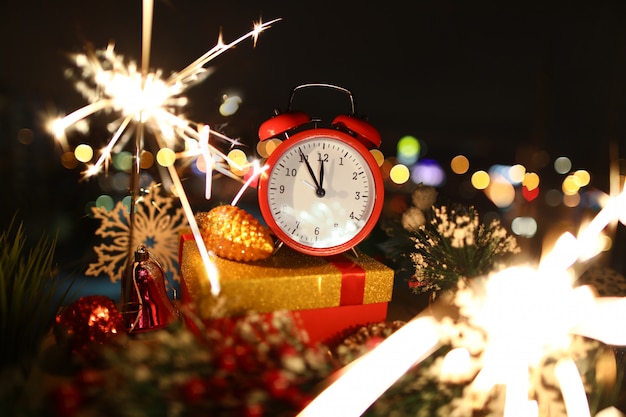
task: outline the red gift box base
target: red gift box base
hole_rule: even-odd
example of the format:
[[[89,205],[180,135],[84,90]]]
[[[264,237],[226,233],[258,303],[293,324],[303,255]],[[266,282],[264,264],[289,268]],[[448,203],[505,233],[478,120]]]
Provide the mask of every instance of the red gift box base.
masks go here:
[[[309,344],[328,343],[350,330],[372,323],[385,322],[387,314],[388,302],[380,303],[357,305],[341,306],[325,308],[291,311],[290,312],[298,328],[306,332],[308,336]],[[198,324],[189,318],[186,321],[187,325],[192,331],[199,332]],[[273,313],[263,313],[259,315],[266,318]],[[208,324],[208,322],[221,319],[209,319],[203,324]],[[232,320],[231,316],[228,320]]]
[[[371,323],[376,323],[386,321],[388,302],[371,304],[342,306],[316,309],[292,311],[292,312],[299,322],[301,326],[308,334],[311,343],[325,343],[349,329]]]
[[[388,302],[350,305],[311,309],[307,309],[290,311],[295,322],[300,329],[306,331],[310,344],[326,343],[352,329],[369,324],[384,322],[387,316]],[[185,284],[184,277],[181,277],[181,287],[182,303],[193,312],[194,302]],[[199,332],[198,324],[188,317],[185,322],[192,331]],[[267,317],[272,313],[261,313],[261,317]],[[205,324],[216,319],[205,320]]]

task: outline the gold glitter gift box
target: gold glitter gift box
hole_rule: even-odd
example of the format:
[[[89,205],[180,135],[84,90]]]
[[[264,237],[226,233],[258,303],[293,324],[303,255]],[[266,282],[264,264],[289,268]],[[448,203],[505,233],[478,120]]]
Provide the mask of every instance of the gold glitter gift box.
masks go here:
[[[201,319],[212,319],[218,317],[236,317],[250,312],[265,313],[282,310],[289,310],[297,313],[298,320],[307,332],[311,342],[326,340],[348,328],[369,323],[385,321],[388,303],[392,297],[394,270],[362,253],[357,256],[348,253],[327,257],[315,257],[296,252],[285,245],[275,254],[264,260],[246,263],[217,257],[215,261],[221,287],[218,299],[211,294],[211,286],[196,243],[191,234],[182,234],[180,243],[181,295],[183,304],[190,305]]]

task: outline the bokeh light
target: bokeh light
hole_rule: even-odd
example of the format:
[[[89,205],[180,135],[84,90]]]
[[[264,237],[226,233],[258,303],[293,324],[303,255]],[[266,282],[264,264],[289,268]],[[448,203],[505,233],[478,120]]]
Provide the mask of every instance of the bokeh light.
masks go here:
[[[397,161],[394,157],[388,157],[390,158],[385,158],[384,163],[380,166],[382,177],[383,175],[383,179],[389,179],[391,169],[396,165]]]
[[[584,170],[580,169],[582,170],[578,170],[573,174],[576,179],[578,182],[580,187],[584,187],[588,185],[589,185],[591,179],[590,174],[588,171]]]
[[[123,171],[127,171],[127,172],[131,170],[133,165],[133,155],[127,151],[123,151],[113,155],[113,166],[117,169]]]
[[[197,157],[193,166],[195,169],[196,173],[203,174],[207,173],[207,165],[205,159],[203,155],[201,155]]]
[[[572,207],[577,207],[580,203],[581,199],[580,194],[576,193],[571,195],[565,194],[563,197],[563,204],[567,207],[574,208]]]
[[[114,190],[120,192],[128,190],[130,187],[130,177],[128,173],[122,172],[118,172],[111,177],[110,185],[112,186]]]
[[[282,140],[277,138],[273,138],[264,142],[266,142],[266,151],[269,157],[273,152],[282,142]]]
[[[267,150],[267,141],[259,141],[256,146],[256,150],[258,155],[262,158],[268,158],[269,154]]]
[[[428,186],[439,187],[445,183],[446,179],[446,175],[444,170],[437,161],[429,159],[424,159],[419,162],[411,169],[411,180],[417,184],[423,184]]]
[[[399,194],[395,194],[390,197],[386,209],[391,213],[401,216],[408,208],[406,199],[403,195]]]
[[[273,138],[268,140],[258,142],[256,148],[257,152],[261,158],[268,158],[274,151],[283,141],[277,138]]]
[[[532,189],[528,189],[526,186],[522,186],[522,195],[524,199],[530,202],[537,198],[539,195],[539,187],[536,187]]]
[[[392,167],[389,173],[390,180],[397,184],[403,184],[407,182],[410,178],[410,174],[409,170],[407,166],[403,164],[397,164]]]
[[[509,177],[513,183],[513,184],[517,184],[522,183],[523,180],[526,173],[526,169],[523,165],[519,164],[515,164],[509,168]]]
[[[32,130],[27,128],[23,128],[18,131],[18,132],[17,136],[18,140],[21,144],[28,145],[32,144],[34,141],[34,134]]]
[[[533,217],[527,216],[521,216],[513,219],[511,223],[511,229],[513,233],[521,237],[530,238],[534,237],[538,229],[537,221]]]
[[[109,195],[103,194],[98,197],[95,202],[96,207],[105,209],[107,211],[111,211],[113,208],[115,204],[113,198]]]
[[[467,157],[463,155],[458,155],[453,157],[450,163],[451,170],[456,174],[464,174],[468,171],[470,166],[469,161]]]
[[[61,163],[64,168],[69,169],[73,169],[77,167],[79,162],[76,158],[74,152],[69,151],[62,153],[61,159]]]
[[[175,162],[176,158],[176,154],[175,153],[172,149],[168,148],[161,148],[157,153],[156,157],[157,161],[160,165],[165,167],[172,166]]]
[[[499,164],[495,164],[489,167],[488,172],[492,181],[494,180],[494,176],[498,176],[500,180],[505,180],[512,184],[512,180],[510,178],[510,172],[511,166],[507,165]]]
[[[384,155],[381,150],[375,149],[371,149],[370,152],[376,161],[377,165],[380,167],[381,167],[384,161]]]
[[[228,153],[227,158],[228,163],[232,172],[236,175],[242,176],[246,174],[249,170],[248,162],[246,153],[240,149],[233,149]]]
[[[406,165],[412,165],[416,163],[419,157],[420,149],[420,143],[418,139],[412,136],[408,135],[401,138],[397,143],[397,157],[399,162]]]
[[[512,184],[508,180],[508,179],[498,174],[495,174],[490,177],[490,182],[488,186],[485,190],[487,196],[498,208],[503,208],[509,207],[513,203],[515,196],[515,190]]]
[[[562,202],[563,198],[563,195],[561,191],[555,189],[551,189],[546,192],[545,193],[544,198],[547,205],[551,207],[555,207],[559,206]]]
[[[523,180],[522,181],[522,185],[526,187],[529,191],[531,191],[539,186],[540,182],[540,178],[539,178],[538,174],[537,174],[533,172],[527,172],[524,176]]]
[[[473,173],[471,178],[471,182],[473,187],[479,190],[484,190],[489,186],[490,180],[489,174],[485,170],[480,170]]]
[[[572,167],[572,163],[571,160],[567,157],[563,156],[556,158],[554,162],[554,168],[557,173],[562,174],[564,174],[569,173]]]
[[[573,175],[569,175],[563,180],[562,185],[562,190],[565,195],[570,196],[578,193],[580,186],[578,179]]]
[[[144,150],[143,150],[140,155],[140,165],[141,169],[148,169],[152,167],[154,163],[154,156],[151,152]]]
[[[242,99],[238,96],[231,96],[223,95],[223,101],[219,108],[219,111],[222,116],[230,116],[236,113],[239,108],[240,104],[242,103]]]
[[[75,158],[79,161],[84,163],[89,162],[93,157],[93,153],[94,155],[93,149],[90,145],[86,144],[80,144],[75,148],[74,152]]]

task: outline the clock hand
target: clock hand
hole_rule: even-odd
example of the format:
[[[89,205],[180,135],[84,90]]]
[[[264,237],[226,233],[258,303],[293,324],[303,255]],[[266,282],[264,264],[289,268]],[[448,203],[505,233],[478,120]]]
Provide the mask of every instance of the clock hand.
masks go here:
[[[316,188],[316,194],[320,195],[320,192],[321,188],[319,183],[314,173],[312,168],[307,159],[300,148],[298,148],[301,157],[304,161],[309,173],[313,180],[315,184]]]
[[[316,186],[310,183],[309,181],[301,179],[300,181],[306,185],[307,186],[311,188],[312,190],[317,191]]]
[[[323,187],[324,173],[324,161],[322,158],[320,161],[319,182],[319,187],[316,191],[316,194],[321,197],[325,195],[325,191]]]

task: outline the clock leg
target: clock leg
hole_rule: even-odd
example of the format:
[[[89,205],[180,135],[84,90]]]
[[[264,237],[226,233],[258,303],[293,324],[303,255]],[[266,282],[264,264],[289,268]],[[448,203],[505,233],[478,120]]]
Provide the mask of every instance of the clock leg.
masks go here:
[[[283,242],[283,241],[277,239],[273,253],[274,254],[276,254],[282,247],[284,243]]]

